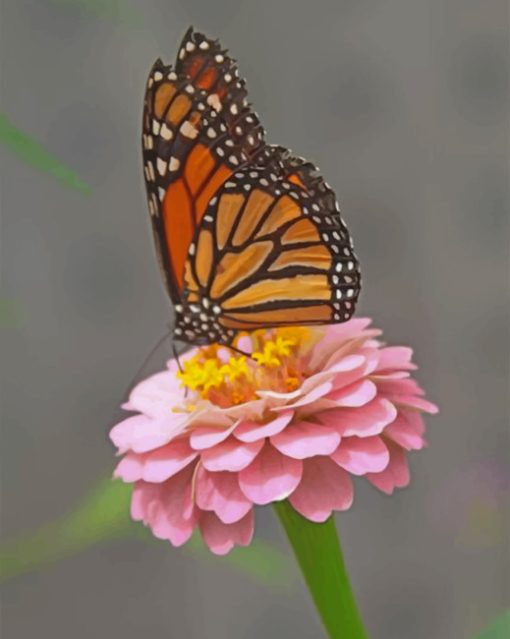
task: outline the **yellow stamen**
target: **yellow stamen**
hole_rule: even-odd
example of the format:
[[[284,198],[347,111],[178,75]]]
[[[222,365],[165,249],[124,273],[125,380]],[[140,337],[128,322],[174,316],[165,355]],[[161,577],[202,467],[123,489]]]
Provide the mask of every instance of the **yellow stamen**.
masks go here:
[[[291,392],[299,388],[300,384],[300,380],[296,377],[287,377],[285,381],[286,388],[288,392]]]
[[[257,398],[256,391],[262,389],[288,392],[297,389],[303,381],[304,376],[301,352],[307,351],[313,334],[309,329],[300,327],[274,329],[270,331],[256,331],[250,335],[254,349],[251,358],[243,356],[233,356],[225,363],[224,357],[220,358],[219,354],[220,348],[214,345],[202,348],[191,358],[183,362],[183,371],[176,373],[182,385],[196,394],[190,398],[190,404],[195,404],[196,397],[207,399],[222,406],[235,405]],[[221,353],[225,352],[225,348],[221,348]]]

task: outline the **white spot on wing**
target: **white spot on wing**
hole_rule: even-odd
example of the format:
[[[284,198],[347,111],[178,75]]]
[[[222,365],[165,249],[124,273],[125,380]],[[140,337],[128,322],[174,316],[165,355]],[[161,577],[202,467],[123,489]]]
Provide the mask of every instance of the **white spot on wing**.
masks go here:
[[[165,175],[167,171],[167,163],[162,159],[158,157],[156,162],[157,168],[158,171],[161,176]]]
[[[162,123],[164,124],[161,127],[160,134],[163,139],[167,140],[167,141],[172,139],[173,135],[173,134],[172,130],[168,127],[166,123]]]
[[[176,171],[179,169],[180,165],[180,160],[172,156],[170,159],[169,166],[169,170],[172,171]]]
[[[211,94],[207,99],[207,103],[216,111],[221,111],[222,107],[219,97],[217,94]]]
[[[185,121],[181,126],[180,128],[180,132],[186,137],[191,139],[195,139],[197,137],[198,133],[198,129],[195,128],[189,121]]]

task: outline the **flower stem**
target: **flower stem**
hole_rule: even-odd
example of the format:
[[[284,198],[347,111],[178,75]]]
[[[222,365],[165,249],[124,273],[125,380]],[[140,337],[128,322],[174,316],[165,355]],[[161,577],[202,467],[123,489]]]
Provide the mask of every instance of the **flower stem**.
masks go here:
[[[289,540],[317,609],[330,639],[368,639],[349,581],[333,517],[322,523],[315,523],[306,519],[296,512],[289,502],[287,500],[273,504]]]

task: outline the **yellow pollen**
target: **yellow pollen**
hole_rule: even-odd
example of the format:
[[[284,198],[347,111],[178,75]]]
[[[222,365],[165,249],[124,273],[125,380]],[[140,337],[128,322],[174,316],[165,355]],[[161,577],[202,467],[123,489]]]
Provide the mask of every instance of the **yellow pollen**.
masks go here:
[[[257,390],[266,390],[291,391],[297,389],[303,381],[303,367],[300,352],[306,351],[311,340],[311,330],[300,327],[291,327],[256,331],[250,335],[254,350],[251,357],[241,356],[231,356],[225,363],[225,352],[228,347],[208,346],[201,349],[192,357],[183,362],[182,371],[176,373],[182,385],[194,393],[190,398],[189,405],[194,405],[196,398],[208,399],[213,402],[225,406],[239,404],[257,397]]]
[[[291,392],[299,388],[300,384],[300,380],[296,377],[287,377],[285,381],[285,384],[287,391]]]
[[[244,400],[244,396],[243,395],[240,391],[234,390],[231,395],[231,398],[232,404],[237,405],[241,404]]]
[[[248,376],[250,372],[249,368],[246,362],[246,357],[244,356],[238,357],[240,358],[231,357],[227,365],[223,366],[223,370],[225,375],[232,381],[244,376]]]

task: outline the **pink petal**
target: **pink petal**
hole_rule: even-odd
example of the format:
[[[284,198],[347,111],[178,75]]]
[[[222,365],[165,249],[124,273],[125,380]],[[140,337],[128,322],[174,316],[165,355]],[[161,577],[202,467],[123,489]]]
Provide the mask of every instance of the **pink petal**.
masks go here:
[[[285,408],[292,407],[292,400],[301,398],[308,395],[313,394],[317,387],[321,387],[317,395],[321,397],[324,393],[329,391],[331,382],[330,380],[334,377],[334,373],[322,370],[312,375],[305,380],[300,387],[294,391],[285,393],[273,391],[257,391],[259,396],[267,400],[271,400],[274,405],[278,405],[286,404]],[[312,401],[308,398],[305,403]]]
[[[226,364],[228,363],[232,356],[232,351],[226,347],[221,347],[217,349],[216,356],[220,361],[221,363]]]
[[[180,383],[174,372],[168,371],[164,371],[151,376],[134,387],[130,394],[128,402],[131,409],[155,418],[165,416],[178,401],[182,401],[184,397],[183,391],[180,387]]]
[[[377,387],[371,380],[363,379],[348,386],[332,393],[328,397],[328,398],[335,401],[338,406],[353,407],[363,406],[372,400],[377,394]]]
[[[331,390],[333,385],[331,381],[326,381],[312,389],[311,391],[305,394],[298,400],[292,403],[287,404],[285,408],[294,408],[310,404],[318,399],[323,397],[327,395]]]
[[[115,478],[119,478],[126,482],[134,482],[142,480],[144,455],[128,452],[121,460],[115,469],[113,475]]]
[[[235,430],[234,434],[236,438],[244,442],[251,442],[275,435],[283,430],[291,420],[294,414],[292,410],[288,411],[282,412],[274,419],[265,423],[261,423],[250,421],[245,421],[240,423]]]
[[[425,394],[423,390],[413,378],[396,379],[389,377],[384,379],[384,377],[377,382],[377,386],[380,393],[392,398],[397,398],[402,395],[416,395],[421,396]]]
[[[155,418],[151,418],[144,415],[135,415],[124,420],[113,427],[110,432],[110,437],[115,446],[122,452],[130,449],[139,453],[145,452],[159,447],[169,442],[182,431],[186,423],[187,416],[183,414],[170,413],[169,409],[164,417]]]
[[[324,425],[305,421],[302,421],[291,425],[282,432],[270,438],[270,440],[274,447],[278,449],[283,454],[296,459],[303,459],[317,455],[329,455],[338,447],[341,437],[335,429]]]
[[[302,461],[284,456],[268,443],[252,463],[239,473],[239,485],[245,495],[256,504],[262,505],[287,498],[297,486],[301,478],[302,472]]]
[[[137,483],[133,492],[131,513],[134,520],[143,520],[151,529],[153,533],[157,538],[169,540],[175,547],[184,544],[190,537],[196,524],[192,499],[192,483],[193,467],[189,466],[163,484],[154,484],[141,481]]]
[[[195,459],[197,453],[191,449],[186,439],[177,439],[162,447],[150,452],[141,454],[130,452],[124,456],[115,470],[114,475],[126,482],[132,482],[142,480],[149,482],[160,483],[165,481],[184,468]]]
[[[346,510],[352,505],[353,497],[353,490],[352,483],[347,473],[326,457],[318,457],[305,460],[302,480],[297,488],[292,494],[289,499],[292,505],[301,515],[314,522],[323,522],[328,519],[333,510]]]
[[[359,348],[355,354],[345,355],[341,351],[331,357],[327,366],[327,370],[336,372],[334,379],[334,388],[339,389],[349,385],[366,376],[375,369],[378,359],[378,353],[376,349],[364,348]]]
[[[268,407],[266,399],[257,399],[251,401],[230,407],[222,410],[222,411],[229,419],[240,420],[252,420],[257,421],[261,420]]]
[[[365,330],[372,321],[367,318],[359,318],[340,324],[327,326],[325,335],[316,345],[313,351],[310,361],[310,368],[313,370],[321,369],[325,367],[332,354],[336,353],[339,349],[347,347],[350,340],[357,338],[359,339],[372,334],[376,335],[381,332],[372,329]]]
[[[436,414],[439,412],[439,408],[431,402],[420,397],[408,396],[401,396],[394,399],[395,403],[399,406],[405,406],[411,408],[417,409],[431,414]]]
[[[413,370],[417,368],[411,361],[413,352],[411,348],[400,346],[396,346],[392,347],[385,347],[379,350],[379,362],[376,370],[379,375],[383,371],[406,370]]]
[[[196,450],[201,450],[213,447],[225,440],[233,432],[237,425],[236,421],[229,427],[198,426],[191,431],[190,438],[190,445]]]
[[[247,467],[254,459],[264,445],[264,441],[262,440],[249,443],[240,442],[231,436],[230,438],[211,449],[204,450],[201,454],[201,459],[203,464],[206,469],[214,472],[219,471],[230,471],[234,472],[239,471]]]
[[[327,365],[326,370],[335,374],[333,380],[333,388],[338,389],[347,386],[365,376],[369,364],[369,360],[360,348],[360,352],[354,354],[346,355],[339,352],[337,356],[333,355]],[[370,350],[366,353],[371,355]]]
[[[184,468],[196,458],[197,454],[189,445],[187,440],[181,439],[172,442],[165,446],[147,454],[143,466],[143,473],[141,478],[148,482],[160,483],[165,481]]]
[[[251,509],[252,505],[251,501],[247,499],[240,489],[238,482],[237,475],[229,472],[209,472],[201,466],[198,471],[196,482],[196,503],[202,510],[209,511],[214,511],[221,521],[226,524],[233,523],[243,518]]]
[[[227,409],[223,409],[214,405],[207,401],[203,401],[198,404],[197,408],[188,414],[187,426],[195,428],[206,428],[223,430],[232,426],[233,422],[232,416],[227,414]]]
[[[388,442],[388,446],[390,453],[390,460],[388,465],[385,470],[379,473],[370,473],[366,475],[367,479],[375,486],[383,492],[387,494],[392,494],[395,488],[402,488],[407,486],[410,480],[410,476],[408,464],[406,456],[402,448]]]
[[[389,462],[390,457],[388,448],[379,436],[362,438],[354,437],[344,438],[338,448],[330,457],[341,467],[355,475],[363,475],[371,472],[376,473],[380,472],[386,468]]]
[[[253,509],[244,518],[239,521],[232,524],[224,524],[213,512],[202,512],[200,519],[200,527],[203,539],[206,544],[212,552],[218,555],[226,555],[235,545],[246,546],[250,544],[253,535],[254,527],[254,522]]]
[[[364,356],[360,354],[352,354],[350,355],[342,356],[338,361],[334,362],[328,362],[326,369],[329,372],[333,372],[339,374],[344,373],[348,373],[361,368],[366,364],[366,360]]]
[[[425,443],[423,436],[425,428],[422,416],[418,411],[402,409],[398,413],[397,418],[385,429],[385,435],[389,437],[406,450],[418,450],[424,447]]]
[[[380,434],[388,424],[394,421],[397,415],[397,410],[390,401],[380,398],[375,398],[370,402],[359,408],[342,408],[324,411],[317,414],[317,419],[323,424],[334,428],[339,432],[342,437],[346,437],[355,435],[361,437],[367,437]]]
[[[251,338],[249,336],[245,335],[238,338],[237,343],[236,345],[238,349],[246,353],[252,354],[253,350],[253,346]]]
[[[161,489],[159,485],[145,483],[147,482],[139,481],[133,488],[131,499],[130,513],[131,517],[134,521],[145,521],[152,503],[156,503],[158,497]]]

